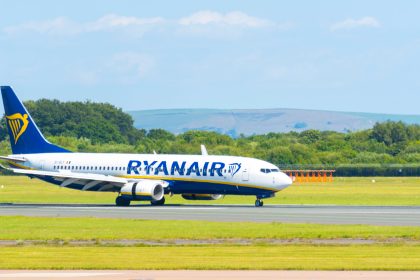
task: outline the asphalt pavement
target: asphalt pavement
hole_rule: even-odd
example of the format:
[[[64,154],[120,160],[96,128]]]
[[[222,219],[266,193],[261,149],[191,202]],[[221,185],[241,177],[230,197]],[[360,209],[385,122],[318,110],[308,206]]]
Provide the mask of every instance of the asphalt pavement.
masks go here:
[[[192,220],[225,221],[275,222],[302,223],[337,224],[359,224],[382,225],[403,225],[420,226],[420,207],[400,206],[345,206],[323,205],[266,205],[262,207],[257,207],[246,205],[175,205],[153,206],[146,204],[135,205],[128,207],[118,207],[111,205],[48,204],[0,204],[0,215],[44,216],[49,217],[93,217],[164,220]]]

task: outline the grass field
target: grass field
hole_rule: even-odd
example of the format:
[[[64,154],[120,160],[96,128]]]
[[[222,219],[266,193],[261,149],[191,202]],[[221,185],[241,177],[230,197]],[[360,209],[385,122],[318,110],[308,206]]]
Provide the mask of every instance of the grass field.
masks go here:
[[[5,269],[285,269],[310,270],[420,270],[420,245],[374,245],[340,246],[289,245],[277,246],[251,246],[213,245],[211,246],[173,246],[101,247],[92,246],[80,247],[35,246],[15,247],[1,247],[0,262],[0,268]]]
[[[265,204],[326,204],[349,205],[420,205],[420,177],[385,177],[372,178],[335,178],[334,183],[297,183],[278,193],[276,197],[265,200]],[[115,202],[116,193],[85,192],[62,188],[38,180],[20,176],[0,176],[0,203],[102,203],[111,204]],[[187,201],[178,196],[171,197],[167,196],[167,204],[254,204],[255,196],[227,196],[223,199],[214,201]]]
[[[157,221],[93,218],[52,218],[30,217],[0,217],[0,240],[22,240],[55,241],[50,243],[41,242],[37,245],[21,245],[17,242],[13,245],[0,245],[0,269],[286,269],[321,270],[420,270],[420,227],[407,227],[352,225],[331,225],[229,222],[177,221]],[[198,245],[149,245],[122,243],[118,244],[94,242],[98,245],[71,245],[70,240],[139,240],[201,240],[224,239],[223,243]],[[373,244],[366,245],[354,244],[311,244],[306,242],[311,240],[358,239],[376,240]],[[288,240],[293,243],[280,245],[270,242],[275,239]],[[247,245],[241,245],[238,240],[255,240]]]
[[[349,225],[332,225],[232,222],[179,221],[163,221],[124,219],[84,218],[7,217],[0,215],[0,269],[289,269],[312,270],[420,270],[420,227]],[[335,183],[296,184],[278,194],[275,198],[266,200],[266,204],[327,204],[362,205],[420,205],[420,178],[336,178]],[[117,194],[84,192],[62,188],[24,177],[0,176],[0,203],[113,203]],[[218,201],[187,201],[177,196],[167,199],[168,204],[253,204],[254,197],[230,196]],[[147,246],[141,243],[133,244],[113,241],[139,240],[166,241],[166,245]],[[182,240],[200,240],[209,242],[201,245],[180,244]],[[360,244],[352,240],[369,240],[373,244]],[[329,240],[331,244],[321,243],[315,240]],[[94,241],[89,244],[76,243],[78,241]],[[288,242],[279,245],[275,240],[283,240]],[[25,244],[22,240],[31,240],[35,242]],[[211,245],[212,240],[220,241]],[[350,241],[343,245],[342,240]],[[243,245],[244,240],[249,242]]]
[[[218,222],[196,221],[166,221],[96,218],[58,218],[36,217],[14,217],[0,216],[0,240],[93,240],[98,239],[102,240],[129,239],[158,240],[190,239],[197,240],[226,239],[339,239],[346,238],[380,240],[393,239],[420,240],[420,227],[410,226],[380,226],[358,225],[329,225],[307,224],[265,223],[241,222]]]

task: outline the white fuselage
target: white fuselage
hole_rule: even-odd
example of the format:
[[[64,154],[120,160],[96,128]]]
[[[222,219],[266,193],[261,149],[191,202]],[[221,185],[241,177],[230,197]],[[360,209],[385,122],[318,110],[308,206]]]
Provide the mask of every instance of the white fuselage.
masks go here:
[[[43,154],[26,154],[21,156],[28,160],[20,165],[25,168],[46,171],[52,171],[64,173],[78,173],[99,174],[125,178],[131,181],[146,179],[157,180],[163,180],[169,182],[169,188],[171,193],[210,193],[255,195],[267,193],[274,193],[292,184],[291,179],[274,165],[264,161],[251,158],[231,156],[201,155],[180,155],[146,154],[78,153],[45,153]]]

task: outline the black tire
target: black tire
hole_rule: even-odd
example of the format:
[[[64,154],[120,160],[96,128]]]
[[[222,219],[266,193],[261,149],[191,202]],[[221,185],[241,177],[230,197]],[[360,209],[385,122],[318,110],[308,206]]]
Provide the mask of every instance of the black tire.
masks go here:
[[[124,207],[129,206],[131,201],[128,199],[121,196],[119,196],[117,197],[115,202],[117,206],[121,206]]]
[[[154,200],[150,201],[150,202],[152,206],[160,206],[164,205],[165,201],[165,197],[161,197],[163,198],[161,200],[153,201]]]
[[[262,200],[258,199],[255,201],[255,207],[262,207],[264,204]]]

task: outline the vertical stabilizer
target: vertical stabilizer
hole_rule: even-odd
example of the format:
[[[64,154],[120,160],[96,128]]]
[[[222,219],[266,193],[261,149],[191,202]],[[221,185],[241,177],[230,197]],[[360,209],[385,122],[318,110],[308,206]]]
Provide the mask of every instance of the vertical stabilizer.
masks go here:
[[[18,98],[10,86],[1,86],[1,90],[7,126],[13,154],[51,153],[70,152],[60,147],[52,144],[46,140],[40,131],[22,103]]]

